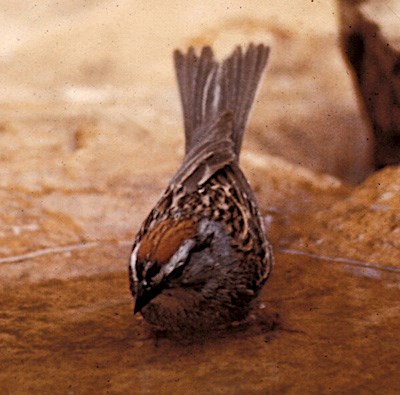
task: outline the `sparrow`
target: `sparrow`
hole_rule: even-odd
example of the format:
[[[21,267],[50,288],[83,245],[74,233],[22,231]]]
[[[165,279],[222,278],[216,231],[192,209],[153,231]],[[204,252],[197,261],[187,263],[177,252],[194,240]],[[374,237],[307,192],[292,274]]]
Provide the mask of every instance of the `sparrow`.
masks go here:
[[[135,301],[134,313],[140,313],[150,324],[167,331],[210,331],[245,319],[262,287],[270,275],[274,260],[271,246],[267,239],[259,209],[250,186],[239,166],[239,159],[244,131],[260,80],[266,65],[269,53],[268,46],[249,44],[245,50],[239,46],[222,62],[216,61],[212,50],[209,46],[203,47],[199,56],[192,47],[185,53],[175,49],[174,60],[184,117],[185,155],[182,163],[163,194],[142,225],[134,240],[129,266],[130,289]]]

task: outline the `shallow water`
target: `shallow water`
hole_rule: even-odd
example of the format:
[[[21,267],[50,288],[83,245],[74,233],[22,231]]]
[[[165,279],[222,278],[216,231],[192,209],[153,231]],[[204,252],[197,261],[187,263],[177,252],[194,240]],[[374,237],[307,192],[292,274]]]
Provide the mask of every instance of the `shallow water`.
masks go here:
[[[144,321],[133,317],[126,272],[121,272],[62,280],[50,280],[43,283],[26,283],[1,291],[0,334],[2,352],[0,358],[0,393],[50,393],[81,394],[97,392],[142,394],[153,393],[230,393],[235,394],[298,393],[397,393],[400,389],[400,345],[398,331],[400,323],[399,305],[400,295],[400,274],[385,272],[383,277],[362,276],[347,269],[352,265],[336,264],[304,256],[278,254],[276,267],[248,324],[206,338],[177,340],[151,330]],[[115,258],[125,255],[126,247],[108,246],[90,253],[83,251],[72,252],[75,259],[83,265],[102,257],[115,267]],[[52,257],[54,265],[66,258],[61,255]],[[39,263],[45,266],[49,258],[41,257]]]

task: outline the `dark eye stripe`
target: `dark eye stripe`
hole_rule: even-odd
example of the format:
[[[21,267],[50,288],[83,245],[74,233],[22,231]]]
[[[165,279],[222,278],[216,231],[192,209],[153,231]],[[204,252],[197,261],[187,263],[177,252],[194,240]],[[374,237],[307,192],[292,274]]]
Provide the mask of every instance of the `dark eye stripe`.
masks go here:
[[[144,266],[141,261],[137,260],[135,265],[136,273],[137,278],[140,283],[143,279],[143,274]]]
[[[148,283],[150,283],[152,278],[156,276],[160,271],[161,268],[157,262],[155,262],[148,268],[145,274],[145,278]]]

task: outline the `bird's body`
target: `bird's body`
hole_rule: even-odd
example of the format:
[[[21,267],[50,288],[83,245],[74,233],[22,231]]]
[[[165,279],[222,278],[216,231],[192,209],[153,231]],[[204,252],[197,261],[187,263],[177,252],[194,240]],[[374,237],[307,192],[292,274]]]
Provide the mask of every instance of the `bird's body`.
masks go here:
[[[135,239],[129,267],[131,290],[135,298],[135,312],[140,311],[148,322],[166,330],[207,330],[245,318],[254,299],[269,275],[273,261],[271,248],[266,238],[261,218],[251,189],[239,167],[238,160],[244,128],[260,77],[266,63],[268,47],[250,45],[245,55],[239,48],[220,65],[214,59],[210,48],[203,49],[201,56],[197,57],[192,49],[185,55],[177,51],[174,55],[185,118],[186,154],[183,163],[159,201],[146,219]]]

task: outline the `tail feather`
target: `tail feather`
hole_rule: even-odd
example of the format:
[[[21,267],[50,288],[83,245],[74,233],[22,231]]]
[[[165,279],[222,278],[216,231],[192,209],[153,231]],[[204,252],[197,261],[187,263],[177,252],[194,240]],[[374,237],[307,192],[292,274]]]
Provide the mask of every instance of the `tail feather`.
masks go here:
[[[269,52],[269,47],[261,44],[256,46],[251,43],[243,53],[242,47],[237,47],[232,54],[220,64],[215,61],[211,47],[204,47],[200,55],[196,55],[194,49],[190,48],[186,55],[176,49],[174,56],[176,73],[179,86],[184,116],[185,135],[186,147],[185,145],[186,156],[190,157],[189,152],[199,146],[204,147],[205,140],[209,140],[209,130],[221,116],[227,112],[232,114],[231,130],[222,127],[218,134],[213,126],[213,138],[222,141],[230,138],[233,144],[228,144],[227,149],[233,148],[237,161],[239,157],[244,131],[262,73],[266,65]]]
[[[187,154],[191,148],[196,142],[196,132],[216,115],[213,111],[213,106],[218,64],[214,59],[211,47],[204,47],[199,58],[195,53],[194,49],[191,47],[186,55],[177,50],[174,53],[175,66],[180,92],[184,116],[185,138],[185,150]]]
[[[267,62],[269,52],[269,48],[261,44],[257,46],[250,44],[244,54],[241,47],[237,47],[233,54],[224,61],[222,65],[221,90],[221,97],[219,103],[219,107],[220,111],[228,110],[232,111],[234,119],[233,122],[233,137],[235,153],[239,157],[244,132],[248,118],[257,90],[262,74]]]

